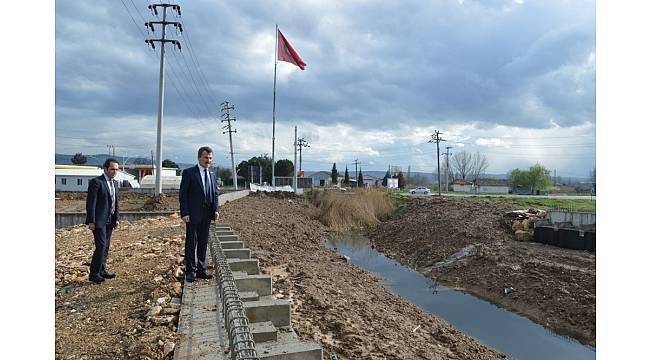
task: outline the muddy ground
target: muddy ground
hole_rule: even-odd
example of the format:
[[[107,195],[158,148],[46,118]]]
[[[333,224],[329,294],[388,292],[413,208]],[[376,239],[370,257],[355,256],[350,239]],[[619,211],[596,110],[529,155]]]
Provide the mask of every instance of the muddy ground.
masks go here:
[[[367,234],[378,250],[415,269],[454,288],[465,290],[500,306],[507,308],[551,329],[555,332],[573,337],[585,344],[595,346],[596,332],[596,260],[594,254],[584,251],[576,251],[538,244],[514,241],[513,232],[502,224],[504,213],[516,209],[510,206],[464,198],[432,198],[411,200],[402,212],[371,230]],[[472,243],[476,245],[474,254],[447,266],[436,264]],[[513,287],[513,292],[506,296],[503,289]]]
[[[334,350],[344,359],[503,359],[507,357],[488,348],[381,286],[378,279],[350,264],[324,246],[324,239],[328,237],[328,229],[316,220],[317,210],[298,199],[274,198],[263,195],[255,195],[223,205],[221,222],[229,224],[251,248],[253,255],[259,259],[263,271],[274,275],[274,293],[292,299],[292,326],[301,337],[320,341],[324,348],[324,359]],[[87,281],[88,264],[93,248],[92,234],[82,226],[56,231],[56,292],[55,296],[56,338],[56,359],[160,359],[178,338],[175,332],[174,304],[180,296],[181,284],[175,276],[182,263],[184,229],[177,215],[123,223],[114,234],[108,264],[109,270],[116,272],[117,277],[100,285],[93,285]],[[161,316],[147,317],[155,301],[162,301],[169,323]]]

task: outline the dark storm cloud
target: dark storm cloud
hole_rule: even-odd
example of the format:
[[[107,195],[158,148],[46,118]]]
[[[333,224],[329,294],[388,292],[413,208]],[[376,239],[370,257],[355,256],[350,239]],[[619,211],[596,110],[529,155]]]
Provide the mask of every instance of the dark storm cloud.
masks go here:
[[[272,115],[274,30],[276,22],[307,64],[306,71],[294,70],[291,64],[278,63],[277,121],[291,124],[306,121],[323,126],[346,124],[359,129],[392,129],[397,122],[423,128],[435,124],[470,124],[479,129],[502,125],[526,128],[570,127],[595,121],[595,28],[595,5],[593,1],[463,1],[356,1],[328,2],[312,1],[290,2],[252,1],[181,1],[184,35],[170,34],[183,42],[183,54],[168,48],[165,112],[174,127],[217,122],[218,104],[227,99],[235,104],[238,120],[268,124]],[[156,126],[158,79],[158,56],[146,47],[144,39],[122,4],[126,4],[141,31],[146,32],[141,18],[154,19],[143,0],[133,0],[140,13],[127,1],[62,1],[56,1],[56,128],[93,132],[96,128],[87,126],[107,119],[137,117],[140,123],[133,125],[134,133],[142,134],[144,126]],[[195,71],[189,45],[201,66],[201,73]],[[147,37],[161,36],[158,29]],[[187,71],[186,61],[193,70]]]

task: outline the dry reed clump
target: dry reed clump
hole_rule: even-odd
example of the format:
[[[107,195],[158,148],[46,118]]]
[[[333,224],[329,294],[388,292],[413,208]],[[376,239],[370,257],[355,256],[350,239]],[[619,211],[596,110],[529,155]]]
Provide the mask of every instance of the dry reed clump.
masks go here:
[[[321,211],[319,219],[322,223],[337,230],[346,230],[360,226],[372,226],[377,224],[382,220],[388,217],[396,209],[390,201],[385,193],[380,190],[374,189],[360,189],[355,191],[347,193],[334,192],[330,191],[319,192],[315,192],[312,201]]]

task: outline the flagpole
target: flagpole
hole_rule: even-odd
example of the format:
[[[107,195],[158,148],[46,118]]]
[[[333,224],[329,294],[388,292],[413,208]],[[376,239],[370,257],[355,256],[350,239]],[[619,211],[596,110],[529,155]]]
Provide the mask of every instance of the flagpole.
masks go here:
[[[274,165],[274,155],[275,133],[275,119],[276,97],[276,87],[277,65],[277,59],[278,37],[278,25],[276,24],[275,32],[276,36],[275,48],[274,55],[275,53],[274,60],[274,76],[273,99],[273,123],[272,146],[272,186],[275,186]]]

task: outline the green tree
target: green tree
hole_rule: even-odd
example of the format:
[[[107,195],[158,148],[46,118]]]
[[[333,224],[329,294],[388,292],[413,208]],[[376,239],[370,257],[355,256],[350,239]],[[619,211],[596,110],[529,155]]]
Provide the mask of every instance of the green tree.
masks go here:
[[[294,168],[293,162],[287,159],[283,159],[278,161],[275,163],[275,176],[282,176],[286,177],[289,176],[293,176]]]
[[[527,173],[525,170],[521,170],[517,168],[511,170],[508,175],[513,190],[519,187],[527,187],[528,182],[527,177]]]
[[[230,168],[220,167],[222,166],[217,166],[215,170],[215,175],[221,179],[226,185],[233,185],[232,178],[232,172]]]
[[[519,187],[529,188],[532,191],[539,190],[543,190],[551,186],[552,182],[550,176],[550,171],[540,164],[538,162],[536,165],[532,166],[527,170],[514,169],[509,172],[509,178],[513,190]]]
[[[238,176],[243,176],[246,181],[251,182],[249,169],[250,165],[249,165],[248,161],[244,160],[245,161],[241,161],[237,166],[236,169]]]
[[[529,168],[528,174],[529,185],[532,190],[543,190],[551,186],[552,182],[550,176],[550,171],[540,164],[538,163],[533,166]]]
[[[390,178],[390,174],[388,170],[385,174],[385,175],[382,180],[382,185],[385,187],[387,187],[388,182],[388,178]]]
[[[346,185],[349,185],[349,174],[348,169],[346,164],[346,167],[344,177],[343,183]]]
[[[81,153],[77,153],[70,159],[73,164],[78,165],[82,165],[86,163],[88,158]]]
[[[359,172],[357,180],[357,186],[361,187],[365,187],[363,177],[362,171],[363,170],[359,169]]]
[[[331,180],[333,185],[338,183],[338,172],[336,168],[336,163],[333,163],[333,166],[331,172]]]
[[[178,170],[179,166],[173,161],[168,159],[164,159],[162,162],[162,167],[165,168],[177,168]]]
[[[406,184],[404,176],[402,172],[400,171],[397,176],[398,180],[398,186],[401,190],[402,189],[404,188]]]
[[[264,182],[271,183],[271,175],[272,177],[271,168],[271,159],[266,153],[255,157],[250,158],[248,161],[243,161],[237,166],[237,170],[238,174],[245,177],[249,181],[255,182],[259,181],[259,168],[261,165],[262,175],[262,181]],[[250,170],[251,166],[253,168],[254,178],[250,180]]]

